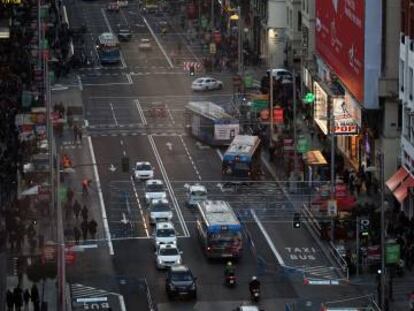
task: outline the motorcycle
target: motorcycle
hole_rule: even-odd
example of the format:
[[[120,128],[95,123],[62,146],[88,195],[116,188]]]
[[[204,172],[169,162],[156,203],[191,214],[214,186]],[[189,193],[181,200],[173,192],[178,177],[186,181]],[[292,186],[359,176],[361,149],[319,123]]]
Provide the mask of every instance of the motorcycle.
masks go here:
[[[228,287],[232,287],[236,286],[236,277],[234,273],[230,273],[226,275],[225,276],[225,285]]]
[[[255,289],[251,289],[250,294],[251,292],[251,298],[252,302],[257,302],[255,303],[259,302],[260,298],[260,289],[258,288],[253,288]]]

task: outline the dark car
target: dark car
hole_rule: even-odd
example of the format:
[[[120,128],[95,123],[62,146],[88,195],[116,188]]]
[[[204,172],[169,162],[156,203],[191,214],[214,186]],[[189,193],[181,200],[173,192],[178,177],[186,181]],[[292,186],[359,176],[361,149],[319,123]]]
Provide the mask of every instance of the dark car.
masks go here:
[[[187,266],[183,265],[175,265],[177,266],[172,266],[168,272],[166,282],[166,289],[169,300],[175,297],[187,296],[196,299],[197,295],[196,277],[194,277],[191,271]]]
[[[131,31],[127,28],[120,28],[118,32],[118,37],[119,41],[123,41],[126,42],[131,40],[132,36]]]

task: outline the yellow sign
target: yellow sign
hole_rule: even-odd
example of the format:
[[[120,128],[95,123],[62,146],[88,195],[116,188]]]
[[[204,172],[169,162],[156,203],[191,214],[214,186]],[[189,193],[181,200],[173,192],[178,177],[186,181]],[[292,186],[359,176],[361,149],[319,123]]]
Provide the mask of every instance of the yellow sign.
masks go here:
[[[2,0],[0,1],[4,4],[21,4],[21,0]]]
[[[209,48],[210,54],[215,54],[216,52],[216,44],[214,43],[210,43]]]

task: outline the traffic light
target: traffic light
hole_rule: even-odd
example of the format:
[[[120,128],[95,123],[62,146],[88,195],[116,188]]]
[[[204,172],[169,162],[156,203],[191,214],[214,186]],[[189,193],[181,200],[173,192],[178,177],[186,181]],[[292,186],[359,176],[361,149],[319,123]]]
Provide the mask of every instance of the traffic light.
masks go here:
[[[195,74],[195,68],[193,64],[191,67],[190,65],[190,76],[194,76]]]
[[[130,172],[129,171],[129,158],[127,157],[122,157],[121,161],[122,167],[122,171],[126,173]]]
[[[295,213],[294,215],[293,222],[293,228],[295,228],[296,229],[301,227],[300,215],[299,213]]]
[[[369,227],[370,223],[369,219],[361,219],[360,222],[360,228],[361,236],[367,237],[369,234]]]

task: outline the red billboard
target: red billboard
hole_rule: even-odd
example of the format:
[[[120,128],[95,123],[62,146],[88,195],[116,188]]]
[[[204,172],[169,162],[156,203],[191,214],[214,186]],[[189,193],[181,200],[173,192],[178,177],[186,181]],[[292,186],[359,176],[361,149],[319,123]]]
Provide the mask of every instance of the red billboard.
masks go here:
[[[315,30],[316,50],[323,60],[331,67],[342,82],[354,97],[361,103],[364,101],[364,28],[365,0],[316,0],[316,17]]]

